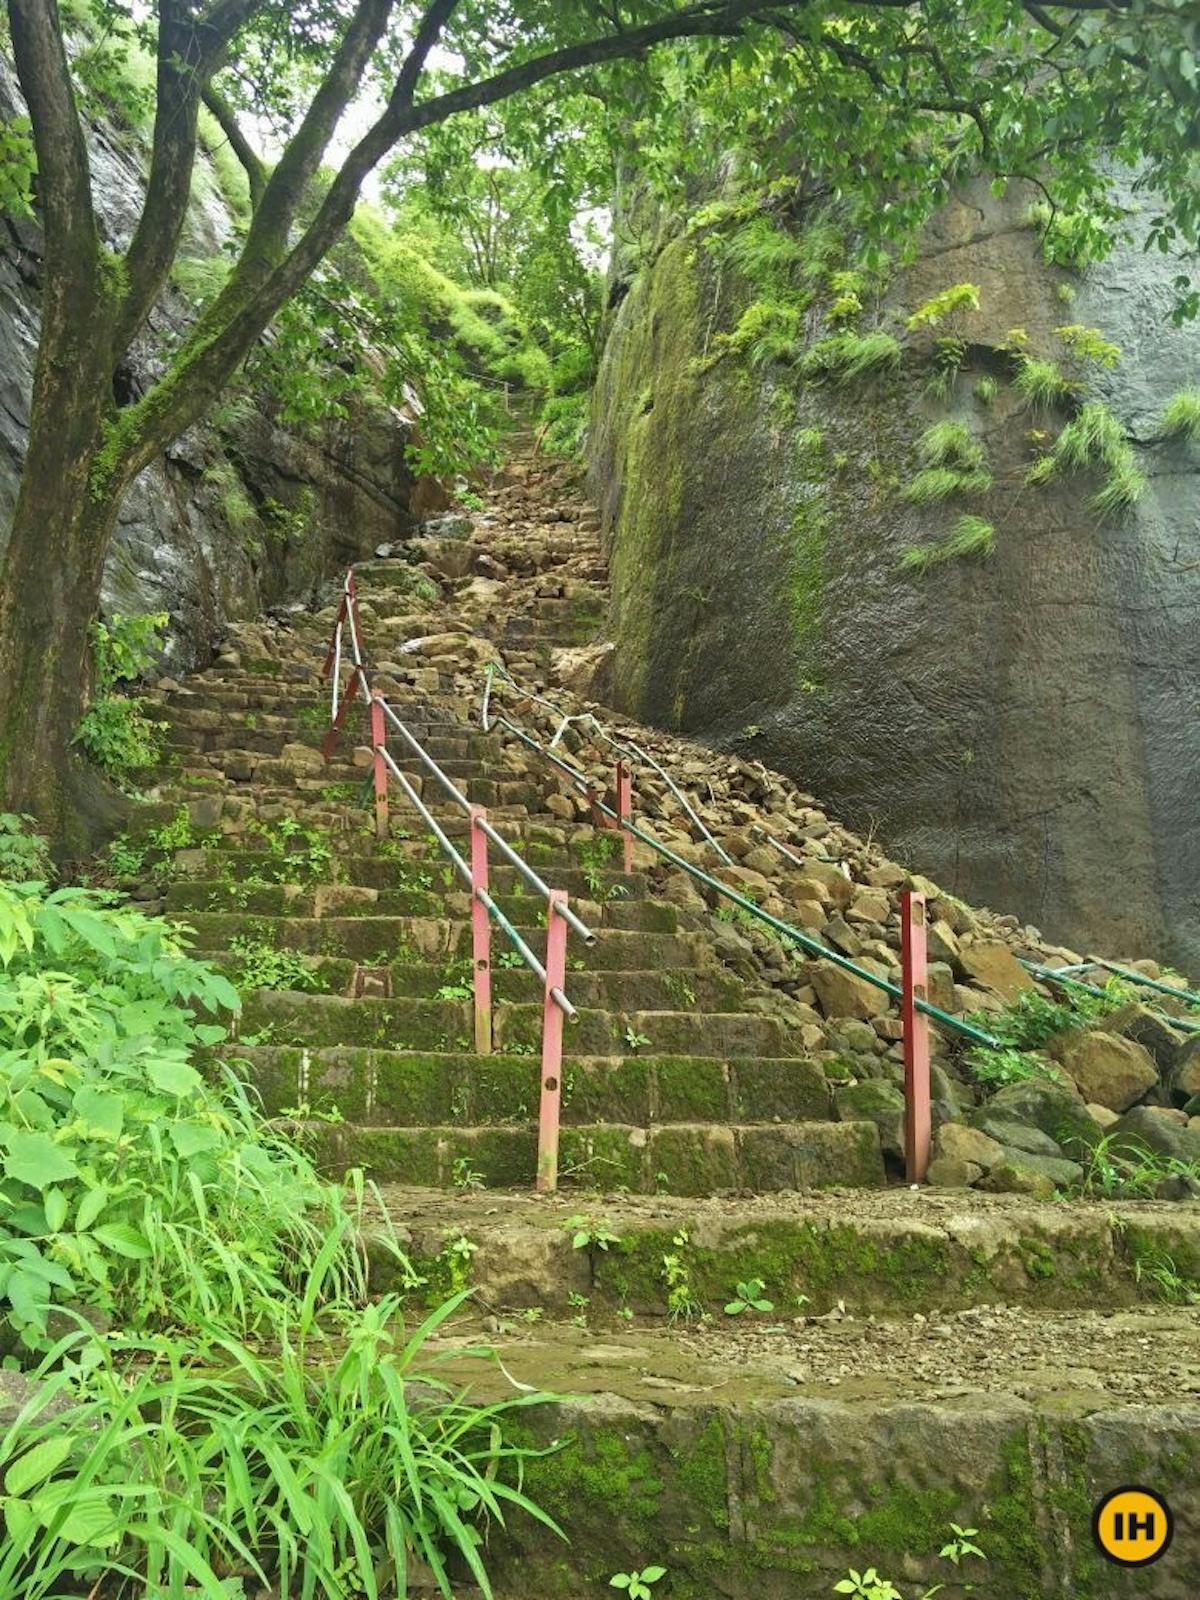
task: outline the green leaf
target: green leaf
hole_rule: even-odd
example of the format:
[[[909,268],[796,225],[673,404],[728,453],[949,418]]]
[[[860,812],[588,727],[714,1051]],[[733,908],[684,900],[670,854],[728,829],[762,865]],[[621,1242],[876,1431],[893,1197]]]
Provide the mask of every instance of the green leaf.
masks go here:
[[[5,1171],[8,1176],[42,1190],[76,1176],[78,1170],[74,1159],[48,1135],[43,1133],[18,1131],[11,1134],[7,1140],[8,1152],[5,1162]]]
[[[87,1549],[106,1549],[116,1542],[120,1532],[117,1513],[108,1492],[98,1485],[93,1485],[81,1495],[76,1483],[72,1481],[50,1486],[34,1497],[31,1508],[32,1513],[44,1528],[56,1524],[56,1537],[67,1543]],[[69,1499],[71,1503],[65,1519],[55,1523],[64,1502]]]
[[[86,1192],[80,1202],[76,1216],[75,1227],[78,1232],[87,1232],[103,1211],[109,1198],[107,1189],[101,1185]]]
[[[22,1496],[53,1474],[68,1456],[72,1447],[72,1438],[67,1434],[60,1434],[44,1440],[20,1457],[6,1472],[4,1481],[6,1494]]]
[[[93,1230],[93,1236],[98,1242],[106,1246],[117,1254],[130,1259],[141,1260],[150,1258],[153,1252],[147,1239],[138,1229],[127,1223],[103,1224]]]
[[[193,1121],[182,1121],[171,1124],[168,1134],[178,1155],[186,1160],[194,1156],[220,1147],[225,1142],[222,1134],[212,1126]]]
[[[661,1566],[653,1565],[647,1567],[642,1570],[640,1575],[643,1582],[648,1583],[653,1583],[665,1576],[667,1568]]]
[[[57,1233],[61,1231],[68,1215],[69,1205],[67,1198],[61,1189],[55,1188],[47,1192],[44,1199],[44,1207],[47,1231]]]
[[[181,1097],[196,1093],[204,1084],[200,1072],[183,1062],[166,1060],[153,1063],[147,1068],[147,1078],[154,1087],[165,1093]]]
[[[73,1108],[90,1135],[112,1141],[120,1137],[124,1123],[125,1107],[123,1099],[120,1095],[89,1085],[83,1085],[74,1095]]]

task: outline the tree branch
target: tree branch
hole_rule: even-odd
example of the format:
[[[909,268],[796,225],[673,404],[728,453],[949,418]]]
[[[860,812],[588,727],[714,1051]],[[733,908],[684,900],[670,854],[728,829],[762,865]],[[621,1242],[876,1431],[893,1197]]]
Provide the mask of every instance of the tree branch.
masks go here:
[[[213,84],[208,83],[202,93],[203,103],[218,123],[235,155],[245,171],[249,188],[252,210],[257,210],[267,183],[267,167],[242,130],[233,107]]]
[[[268,0],[214,0],[198,20],[198,29],[205,35],[207,55],[217,58],[238,32],[254,15],[266,8]]]
[[[344,110],[358,89],[368,63],[383,34],[395,0],[359,0],[332,63],[304,117],[268,181],[254,215],[242,259],[250,267],[249,278],[263,281],[277,265],[306,189],[317,170]]]
[[[38,164],[37,193],[45,240],[45,297],[54,304],[43,307],[43,322],[51,322],[50,310],[63,310],[87,317],[98,295],[99,239],[93,206],[86,144],[74,97],[71,76],[56,7],[43,0],[8,0],[8,16],[17,73],[30,118]]]
[[[410,105],[429,54],[458,5],[459,0],[432,0],[415,36],[413,45],[401,69],[395,88],[395,96]]]
[[[196,153],[199,107],[205,70],[198,33],[177,0],[159,0],[156,106],[150,169],[141,217],[125,257],[125,293],[114,330],[112,357],[115,365],[145,321],[166,283],[186,218]]]

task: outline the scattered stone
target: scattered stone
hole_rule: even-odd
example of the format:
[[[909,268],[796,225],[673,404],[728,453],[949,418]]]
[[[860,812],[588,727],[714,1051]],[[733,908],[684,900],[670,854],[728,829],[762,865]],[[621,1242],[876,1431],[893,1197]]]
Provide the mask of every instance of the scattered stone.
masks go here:
[[[850,1017],[867,1020],[890,1010],[891,1002],[887,994],[865,980],[828,961],[818,961],[813,964],[810,977],[823,1013],[827,1018]]]
[[[1033,1155],[1023,1151],[1011,1150],[1004,1153],[1004,1159],[987,1173],[980,1183],[980,1187],[990,1192],[1026,1194],[1049,1199],[1058,1189],[1068,1189],[1082,1179],[1083,1169],[1080,1164],[1069,1160]]]
[[[1103,1030],[1073,1031],[1050,1040],[1049,1050],[1078,1088],[1086,1101],[1097,1102],[1119,1113],[1126,1110],[1158,1083],[1158,1073],[1147,1049],[1130,1039]]]
[[[948,1122],[939,1127],[934,1137],[934,1151],[937,1156],[950,1160],[976,1165],[981,1171],[987,1171],[1001,1162],[1006,1154],[1003,1145],[980,1130],[961,1123]]]
[[[949,1188],[970,1188],[984,1176],[984,1169],[969,1161],[946,1156],[940,1156],[931,1161],[927,1171],[927,1181],[931,1186]]]
[[[996,941],[983,941],[961,946],[958,964],[970,979],[1001,996],[1006,1003],[1013,1003],[1021,993],[1036,988],[1033,979],[1021,966],[1007,945]]]

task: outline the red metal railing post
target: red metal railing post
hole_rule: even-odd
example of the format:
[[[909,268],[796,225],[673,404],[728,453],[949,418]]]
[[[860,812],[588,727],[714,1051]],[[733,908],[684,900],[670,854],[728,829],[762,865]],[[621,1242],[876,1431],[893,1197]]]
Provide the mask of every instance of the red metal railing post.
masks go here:
[[[546,975],[545,979],[537,1172],[536,1187],[539,1192],[554,1192],[557,1187],[564,1014],[554,997],[554,990],[562,991],[565,982],[568,926],[564,917],[558,914],[557,908],[566,906],[567,894],[560,890],[551,890],[547,913]]]
[[[926,903],[924,895],[907,890],[902,896],[901,922],[902,930],[902,1013],[905,1076],[905,1148],[907,1181],[920,1184],[925,1181],[930,1157],[931,1117],[929,1020],[915,1002],[928,1000]]]
[[[626,825],[632,821],[632,775],[630,767],[623,761],[618,761],[616,768],[616,790],[617,810],[620,821],[623,841],[623,870],[627,875],[633,872],[633,838]]]
[[[388,798],[388,773],[382,752],[386,739],[383,696],[377,691],[372,694],[369,710],[370,733],[373,762],[376,832],[379,838],[386,838],[388,834],[389,811]]]
[[[486,810],[473,806],[470,811],[470,854],[472,901],[472,930],[474,998],[474,1033],[476,1054],[493,1053],[491,973],[491,918],[479,894],[489,892],[489,873],[487,837],[479,822],[486,819]]]
[[[339,628],[343,625],[346,615],[346,597],[344,592],[335,621],[325,662],[321,674],[322,678],[329,678],[335,662],[337,634]]]

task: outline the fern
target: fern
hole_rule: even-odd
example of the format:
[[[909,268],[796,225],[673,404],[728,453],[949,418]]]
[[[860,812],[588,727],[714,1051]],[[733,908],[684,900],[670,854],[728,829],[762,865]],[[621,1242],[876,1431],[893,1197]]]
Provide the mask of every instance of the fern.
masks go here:
[[[893,336],[884,332],[861,334],[848,330],[842,330],[821,340],[806,353],[801,364],[805,375],[813,378],[829,376],[842,385],[865,376],[898,367],[901,356],[900,344]]]

